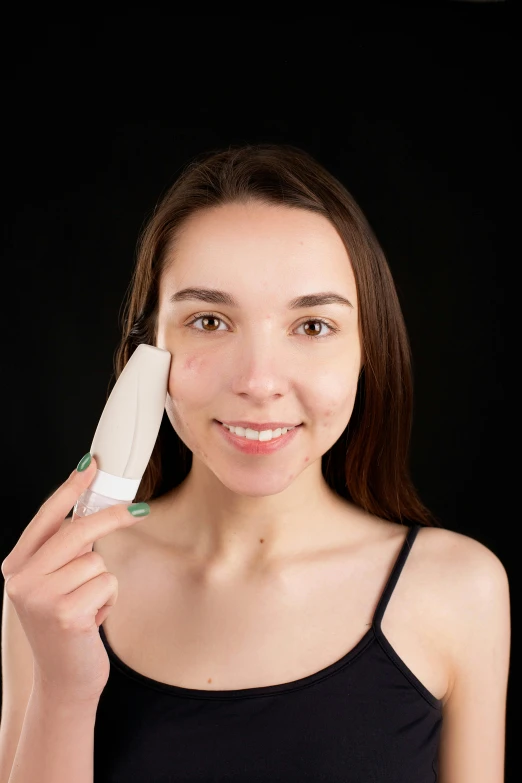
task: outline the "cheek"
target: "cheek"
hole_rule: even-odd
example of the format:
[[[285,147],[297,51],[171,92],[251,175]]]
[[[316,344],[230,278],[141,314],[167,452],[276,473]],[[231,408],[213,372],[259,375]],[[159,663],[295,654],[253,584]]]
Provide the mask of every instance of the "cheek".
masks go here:
[[[177,358],[174,354],[171,364],[168,386],[168,392],[174,406],[193,408],[207,407],[215,397],[219,378],[218,365],[215,359],[208,353],[204,355],[184,355]]]
[[[217,385],[219,381],[218,367],[211,356],[190,355],[178,356],[174,354],[171,364],[168,386],[168,396],[166,402],[166,412],[173,428],[177,434],[185,443],[192,452],[202,458],[206,458],[205,445],[196,431],[192,429],[191,422],[196,413],[200,419],[202,412],[208,411],[210,420],[218,392]]]
[[[341,432],[344,430],[353,410],[357,388],[357,376],[330,372],[326,373],[318,373],[314,375],[310,409],[318,427]]]

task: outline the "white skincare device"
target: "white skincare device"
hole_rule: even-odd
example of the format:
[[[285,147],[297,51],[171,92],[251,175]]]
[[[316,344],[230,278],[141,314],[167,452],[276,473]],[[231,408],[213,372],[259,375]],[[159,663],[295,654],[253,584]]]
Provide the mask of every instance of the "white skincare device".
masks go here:
[[[73,509],[73,519],[86,516],[109,506],[134,500],[157,438],[166,402],[171,356],[170,352],[147,344],[140,344],[132,355],[120,375],[106,403],[97,427],[90,450],[91,455],[95,457],[98,468],[91,484],[81,495]]]

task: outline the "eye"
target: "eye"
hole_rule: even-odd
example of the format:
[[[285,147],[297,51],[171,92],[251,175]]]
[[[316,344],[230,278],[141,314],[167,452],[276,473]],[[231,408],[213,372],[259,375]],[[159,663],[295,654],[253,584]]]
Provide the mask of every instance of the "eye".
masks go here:
[[[327,327],[330,331],[325,334],[321,334],[316,329],[316,333],[311,335],[305,333],[305,336],[311,339],[315,339],[319,338],[328,337],[338,332],[339,329],[323,319],[319,319],[308,319],[301,324],[298,328],[301,328],[301,326],[306,326],[310,324],[318,324],[320,328],[323,326]]]
[[[322,339],[331,336],[339,331],[339,328],[334,326],[324,319],[316,318],[309,318],[302,322],[297,328],[311,324],[318,324],[326,327],[331,331],[326,334],[320,334],[316,328],[315,334],[307,334],[303,335],[311,339]],[[203,313],[195,316],[186,326],[203,333],[205,332],[210,333],[218,331],[218,329],[198,329],[193,325],[198,321],[206,321],[213,320],[221,323],[225,323],[221,318],[212,313]]]

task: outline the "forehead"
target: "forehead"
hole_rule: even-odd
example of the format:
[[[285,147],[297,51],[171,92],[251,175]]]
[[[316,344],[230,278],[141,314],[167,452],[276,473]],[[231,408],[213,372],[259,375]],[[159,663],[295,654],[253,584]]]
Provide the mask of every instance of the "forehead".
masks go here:
[[[161,286],[171,292],[186,285],[206,285],[211,284],[233,286],[237,291],[278,292],[287,299],[289,292],[319,291],[334,288],[355,299],[355,281],[348,253],[337,231],[326,217],[308,210],[252,201],[247,203],[233,203],[198,211],[183,224],[167,254],[167,262]]]

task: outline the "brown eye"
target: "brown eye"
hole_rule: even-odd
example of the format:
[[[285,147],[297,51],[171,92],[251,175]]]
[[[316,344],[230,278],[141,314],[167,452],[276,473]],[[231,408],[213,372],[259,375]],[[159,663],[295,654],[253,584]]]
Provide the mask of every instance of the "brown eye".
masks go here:
[[[316,328],[312,329],[312,334],[307,334],[305,330],[305,336],[310,339],[318,341],[333,335],[339,331],[339,328],[334,326],[325,320],[319,318],[317,319],[309,319],[301,324],[298,328],[304,327],[305,329],[310,324],[314,324]],[[328,331],[322,332],[324,326]]]
[[[224,323],[222,319],[212,314],[208,313],[209,314],[201,314],[194,317],[187,325],[187,326],[200,332],[204,332],[211,333],[219,330],[216,328],[204,328],[208,325],[207,322],[215,322]],[[196,327],[193,325],[199,321],[204,322],[203,328]],[[210,327],[215,326],[215,324],[210,323]]]
[[[221,320],[213,316],[204,316],[200,318],[203,323],[203,325],[210,321],[210,322],[214,321],[215,322]],[[208,331],[215,331],[215,329],[211,329]]]
[[[301,325],[305,327],[310,324],[315,324],[316,328],[312,330],[312,334],[307,334],[307,336],[320,336],[323,322],[316,320],[310,320]]]

